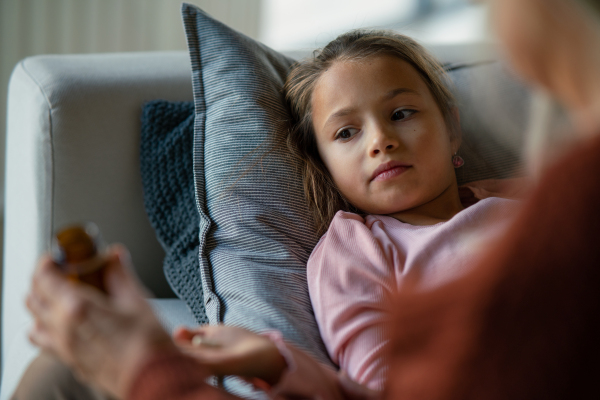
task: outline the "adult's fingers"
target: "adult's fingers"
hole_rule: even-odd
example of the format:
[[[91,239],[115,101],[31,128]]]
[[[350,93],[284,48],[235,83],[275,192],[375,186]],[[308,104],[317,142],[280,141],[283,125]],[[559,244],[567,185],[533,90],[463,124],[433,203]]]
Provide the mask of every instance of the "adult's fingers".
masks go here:
[[[66,277],[58,268],[54,263],[49,255],[43,255],[39,260],[33,276],[31,290],[42,302],[50,304],[58,298],[57,295],[63,293],[65,285],[68,285],[69,283]]]
[[[27,297],[26,301],[26,305],[29,310],[34,318],[34,326],[29,332],[45,330],[46,332],[48,329],[48,325],[52,324],[50,313],[47,306],[33,293],[30,293]],[[41,343],[39,340],[35,342],[32,338],[33,336],[30,336],[30,341],[34,344],[38,346],[45,346],[47,342]],[[33,335],[38,336],[40,335]]]
[[[26,305],[36,320],[36,323],[51,333],[63,324],[65,319],[80,318],[83,312],[82,302],[77,291],[77,287],[73,283],[68,281],[53,263],[49,257],[45,256],[40,259],[33,278],[31,290],[26,299]]]
[[[181,327],[177,327],[173,332],[172,336],[175,341],[184,344],[190,344],[197,331],[193,328]]]
[[[39,346],[52,350],[62,358],[67,357],[77,348],[81,346],[81,328],[90,325],[90,319],[107,305],[107,299],[102,293],[95,289],[86,285],[55,278],[52,269],[45,270],[46,266],[42,266],[36,279],[36,283],[26,300],[26,305],[34,317],[36,324],[30,334],[30,340]],[[54,287],[60,288],[51,296],[46,296],[44,291]],[[47,283],[45,279],[57,281],[53,283]],[[95,329],[87,329],[93,333]]]
[[[38,296],[38,294],[32,291],[27,295],[26,300],[26,306],[31,313],[35,318],[39,318],[43,317],[47,308],[47,304]]]
[[[28,332],[28,337],[31,343],[39,347],[43,347],[43,346],[47,345],[47,334],[42,326],[36,320]]]
[[[115,244],[110,247],[107,252],[108,262],[105,272],[105,278],[107,290],[113,300],[122,305],[139,303],[140,300],[152,296],[140,281],[135,273],[129,252],[123,245]]]
[[[52,338],[44,327],[40,325],[36,321],[30,329],[28,333],[28,338],[31,343],[47,352],[52,354],[56,354],[54,343]]]
[[[192,328],[183,326],[177,327],[173,332],[172,336],[174,340],[185,343],[186,342],[191,343],[194,337],[200,337],[213,340],[220,337],[219,333],[220,326],[199,325],[201,326],[192,327]]]
[[[375,400],[381,398],[381,393],[377,391],[371,389],[356,382],[350,378],[346,371],[342,370],[338,375],[341,388],[344,393],[345,397],[351,400]]]

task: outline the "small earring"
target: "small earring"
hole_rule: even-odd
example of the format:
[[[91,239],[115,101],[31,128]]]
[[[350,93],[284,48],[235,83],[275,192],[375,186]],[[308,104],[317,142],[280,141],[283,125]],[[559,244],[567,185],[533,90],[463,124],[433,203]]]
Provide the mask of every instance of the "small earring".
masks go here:
[[[464,161],[462,157],[459,156],[455,153],[453,157],[452,158],[452,162],[455,169],[462,167],[464,165]]]

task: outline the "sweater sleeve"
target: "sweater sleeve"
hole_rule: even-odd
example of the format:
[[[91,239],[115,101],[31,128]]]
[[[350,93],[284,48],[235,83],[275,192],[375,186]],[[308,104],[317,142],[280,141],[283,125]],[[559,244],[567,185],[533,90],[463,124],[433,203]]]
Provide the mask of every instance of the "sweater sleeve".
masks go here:
[[[147,359],[133,380],[127,400],[232,400],[240,398],[209,385],[205,381],[209,375],[206,369],[192,358],[174,350],[158,352]],[[278,384],[270,389],[264,382],[259,386],[273,400],[296,399],[325,399],[332,400],[355,399],[376,400],[380,397],[379,393],[369,391],[354,383],[345,377],[322,365],[305,353],[284,342],[278,331],[266,334],[275,342],[288,365]]]
[[[379,390],[383,388],[385,373],[384,358],[386,342],[383,331],[388,312],[387,307],[389,297],[395,288],[395,280],[392,266],[395,246],[390,243],[386,245],[376,238],[360,216],[350,213],[338,212],[325,236],[321,240],[313,252],[308,262],[307,271],[310,296],[320,332],[332,360],[354,380],[373,389]]]
[[[240,398],[211,386],[204,381],[210,376],[206,369],[192,358],[174,350],[169,351],[160,351],[148,358],[134,378],[129,391],[128,400],[232,400]]]
[[[600,334],[600,251],[598,246],[600,235],[600,136],[582,145],[547,170],[516,218],[495,246],[486,253],[478,267],[461,279],[426,293],[401,293],[394,303],[396,331],[393,336],[393,358],[387,398],[456,399],[533,399],[600,398],[600,388],[597,383],[600,371],[598,338]]]

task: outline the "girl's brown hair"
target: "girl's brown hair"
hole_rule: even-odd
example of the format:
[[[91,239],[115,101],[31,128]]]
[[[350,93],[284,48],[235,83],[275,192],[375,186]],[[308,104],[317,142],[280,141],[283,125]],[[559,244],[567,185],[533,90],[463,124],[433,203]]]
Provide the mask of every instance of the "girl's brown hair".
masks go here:
[[[340,210],[361,213],[339,191],[319,155],[313,127],[311,103],[314,87],[321,75],[337,62],[356,61],[375,56],[388,55],[396,57],[407,62],[413,66],[427,85],[440,109],[453,138],[460,137],[460,129],[454,110],[454,98],[445,85],[446,75],[441,64],[421,46],[409,37],[388,31],[355,30],[339,36],[322,49],[315,51],[312,58],[298,63],[293,66],[284,86],[284,91],[293,119],[293,124],[287,139],[287,145],[293,156],[301,161],[304,189],[310,211],[315,222],[318,234],[322,235],[327,229],[336,212]]]

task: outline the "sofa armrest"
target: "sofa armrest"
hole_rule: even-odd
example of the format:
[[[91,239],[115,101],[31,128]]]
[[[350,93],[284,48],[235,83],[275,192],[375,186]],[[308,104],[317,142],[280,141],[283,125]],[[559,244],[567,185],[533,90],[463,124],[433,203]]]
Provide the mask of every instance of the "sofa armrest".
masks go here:
[[[157,241],[144,210],[139,163],[139,145],[142,105],[147,101],[159,98],[176,101],[192,100],[191,77],[189,58],[186,52],[151,52],[78,55],[46,55],[24,59],[14,69],[9,85],[7,121],[7,147],[2,322],[2,399],[9,397],[7,383],[16,380],[33,355],[24,333],[31,320],[23,304],[36,260],[48,247],[52,232],[63,225],[81,221],[94,221],[100,228],[107,243],[121,242],[129,248],[138,274],[145,285],[158,297],[174,297],[162,273],[163,250]]]

